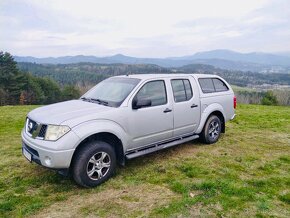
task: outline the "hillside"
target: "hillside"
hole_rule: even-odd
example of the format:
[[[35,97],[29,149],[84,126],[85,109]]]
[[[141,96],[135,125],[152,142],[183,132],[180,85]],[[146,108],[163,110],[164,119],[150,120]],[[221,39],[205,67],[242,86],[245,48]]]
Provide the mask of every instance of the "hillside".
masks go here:
[[[92,85],[110,76],[129,74],[150,73],[200,73],[217,74],[223,77],[231,83],[231,84],[240,86],[270,84],[290,85],[290,74],[269,73],[267,74],[248,72],[244,72],[235,70],[226,70],[203,64],[193,64],[175,68],[166,68],[150,64],[104,64],[88,63],[66,64],[45,64],[25,63],[19,62],[18,66],[22,71],[31,73],[37,76],[43,77],[47,76],[55,80],[61,84],[77,84],[80,86]]]
[[[77,187],[71,180],[58,175],[54,172],[34,164],[29,164],[21,153],[20,132],[24,124],[25,117],[28,112],[37,106],[0,107],[0,150],[1,154],[0,159],[1,172],[0,177],[0,217],[9,217],[34,215],[38,217],[54,216],[52,217],[87,216],[112,217],[120,215],[128,217],[144,216],[159,217],[177,216],[186,217],[198,216],[203,217],[272,217],[289,217],[290,194],[289,190],[290,174],[290,137],[289,133],[290,125],[290,107],[257,106],[253,105],[238,105],[236,120],[228,123],[226,132],[217,144],[205,145],[195,141],[129,161],[125,167],[118,168],[116,176],[101,186],[90,190]]]
[[[240,53],[228,50],[213,50],[211,51],[199,52],[193,55],[180,57],[158,58],[142,58],[132,57],[120,54],[105,57],[87,56],[83,55],[69,56],[55,57],[39,58],[28,56],[24,57],[20,56],[13,56],[17,62],[27,62],[41,64],[61,64],[84,63],[113,64],[151,64],[158,65],[162,67],[179,67],[190,64],[199,64],[212,65],[219,68],[230,70],[232,70],[262,72],[275,73],[290,73],[290,57],[283,54],[274,54],[251,52],[253,53]]]
[[[221,49],[217,49],[219,50],[214,50],[202,52],[199,52],[193,55],[189,56],[184,56],[180,58],[183,59],[187,60],[206,59],[222,59],[232,61],[244,62],[261,64],[270,65],[276,65],[289,66],[290,64],[290,58],[281,54],[280,55],[274,54],[264,53],[260,52],[242,53],[229,50]]]
[[[226,79],[230,84],[244,87],[245,86],[252,86],[265,84],[269,84],[290,85],[290,74],[272,73],[262,74],[264,73],[249,72],[251,71],[245,72],[233,70],[226,70],[214,67],[209,65],[196,64],[192,64],[190,65],[186,65],[182,67],[178,68],[176,68],[179,72],[186,73],[199,73],[212,74],[216,74]]]
[[[58,65],[50,64],[44,64],[22,63],[18,63],[18,66],[21,71],[28,72],[40,77],[44,77],[46,76],[52,78],[61,84],[77,84],[81,86],[95,84],[106,78],[110,76],[123,75],[129,74],[148,73],[169,73],[172,72],[168,69],[160,67],[156,65],[152,65],[136,64],[132,65],[126,64],[101,64],[89,63],[67,64],[56,64]]]

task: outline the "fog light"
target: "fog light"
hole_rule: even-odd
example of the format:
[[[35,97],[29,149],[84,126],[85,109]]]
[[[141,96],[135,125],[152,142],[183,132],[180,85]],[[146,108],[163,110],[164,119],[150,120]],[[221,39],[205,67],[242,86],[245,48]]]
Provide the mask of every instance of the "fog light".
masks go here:
[[[51,158],[47,156],[45,156],[44,161],[47,166],[51,166],[52,162],[51,164]]]

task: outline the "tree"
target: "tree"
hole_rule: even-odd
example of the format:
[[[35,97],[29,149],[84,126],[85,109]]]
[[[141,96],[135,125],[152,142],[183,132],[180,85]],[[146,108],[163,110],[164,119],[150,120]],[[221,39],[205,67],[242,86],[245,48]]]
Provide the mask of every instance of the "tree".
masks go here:
[[[23,79],[23,74],[20,73],[17,67],[16,63],[13,58],[10,54],[6,52],[4,54],[1,50],[0,55],[0,86],[1,92],[6,92],[5,99],[1,99],[1,102],[5,102],[5,104],[18,104],[19,100],[19,97],[24,84]],[[1,94],[2,98],[3,98],[4,94],[3,97]]]
[[[62,96],[61,95],[61,90],[59,86],[56,82],[49,78],[37,78],[37,81],[43,91],[45,97],[43,103],[46,104],[58,102],[60,101]]]
[[[19,102],[20,105],[24,105],[26,101],[25,96],[25,91],[22,91],[20,95]]]
[[[25,85],[23,89],[25,91],[24,94],[26,101],[27,104],[43,104],[44,102],[45,96],[43,91],[39,83],[39,78],[35,77],[30,74],[26,74],[25,73],[24,78]]]
[[[274,95],[272,91],[267,91],[261,101],[262,104],[265,105],[277,105],[278,103],[276,96]]]
[[[0,88],[0,107],[2,105],[6,105],[9,98],[8,95],[4,89]]]
[[[67,100],[76,99],[80,97],[80,93],[79,89],[78,89],[73,86],[69,85],[70,86],[65,86],[62,92],[62,96],[63,100]]]

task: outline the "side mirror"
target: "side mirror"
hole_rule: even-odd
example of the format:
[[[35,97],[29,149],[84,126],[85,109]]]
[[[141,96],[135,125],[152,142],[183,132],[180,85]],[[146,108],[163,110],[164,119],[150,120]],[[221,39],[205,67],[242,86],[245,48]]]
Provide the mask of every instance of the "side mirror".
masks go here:
[[[138,99],[140,100],[134,99],[132,103],[132,107],[133,109],[137,109],[145,107],[147,107],[151,106],[152,103],[150,99]]]

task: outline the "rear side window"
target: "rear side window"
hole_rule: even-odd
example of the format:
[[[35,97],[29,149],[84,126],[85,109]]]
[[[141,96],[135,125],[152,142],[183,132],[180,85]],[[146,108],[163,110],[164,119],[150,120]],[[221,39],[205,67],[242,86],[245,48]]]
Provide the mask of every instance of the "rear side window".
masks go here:
[[[210,93],[215,92],[215,90],[212,79],[210,78],[206,78],[202,79],[199,79],[199,81],[201,88],[204,93]]]
[[[175,102],[179,102],[186,101],[192,98],[192,91],[191,86],[189,80],[185,79],[173,79],[175,80],[171,80],[172,89],[173,89],[174,100]]]
[[[156,106],[166,104],[167,102],[166,90],[164,81],[160,80],[156,81],[152,81],[145,84],[139,91],[135,97],[135,98],[140,99],[150,99],[151,101],[151,106]]]
[[[224,82],[219,79],[215,78],[214,77],[213,81],[215,89],[216,92],[225,91],[229,90],[228,89],[228,88]]]
[[[229,90],[229,89],[225,83],[219,79],[217,78],[200,78],[199,81],[199,83],[204,94],[205,93],[220,92]]]

